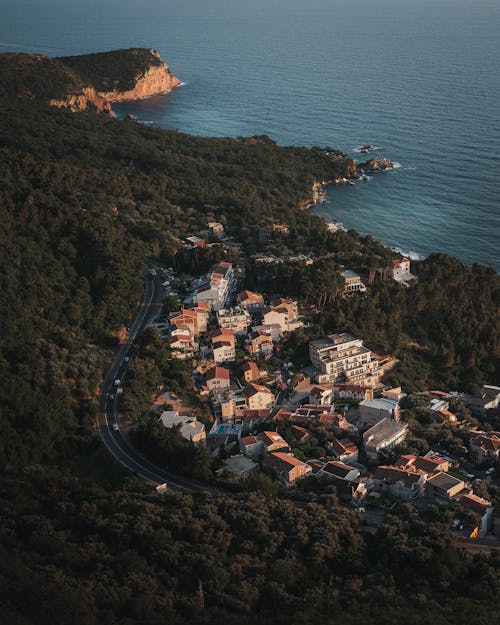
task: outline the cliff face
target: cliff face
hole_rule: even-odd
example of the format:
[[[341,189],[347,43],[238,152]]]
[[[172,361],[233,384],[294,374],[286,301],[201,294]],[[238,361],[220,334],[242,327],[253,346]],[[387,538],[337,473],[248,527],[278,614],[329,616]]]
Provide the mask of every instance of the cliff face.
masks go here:
[[[180,85],[181,81],[171,73],[166,64],[159,66],[149,68],[141,75],[136,77],[136,82],[133,88],[125,90],[99,91],[98,95],[108,102],[115,102],[119,101],[140,99],[166,93]]]
[[[93,87],[83,87],[81,94],[69,94],[59,98],[53,98],[48,101],[49,105],[61,108],[66,108],[73,112],[83,111],[89,108],[93,108],[99,112],[104,113],[112,114],[111,104],[99,95]]]
[[[180,80],[172,74],[167,65],[155,50],[135,48],[94,54],[52,59],[41,55],[34,55],[7,53],[0,55],[0,97],[11,99],[33,99],[76,112],[91,108],[97,111],[112,114],[111,102],[139,99],[169,92],[180,84]]]

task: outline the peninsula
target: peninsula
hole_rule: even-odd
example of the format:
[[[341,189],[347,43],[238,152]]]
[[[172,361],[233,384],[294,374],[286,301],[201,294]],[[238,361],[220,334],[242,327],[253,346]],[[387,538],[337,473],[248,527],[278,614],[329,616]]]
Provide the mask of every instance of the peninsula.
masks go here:
[[[84,55],[57,58],[19,53],[6,53],[0,55],[0,97],[11,100],[28,99],[77,112],[89,108],[102,112],[112,113],[111,103],[118,101],[139,99],[167,93],[181,84],[180,80],[173,74],[158,52],[152,49],[132,48]]]

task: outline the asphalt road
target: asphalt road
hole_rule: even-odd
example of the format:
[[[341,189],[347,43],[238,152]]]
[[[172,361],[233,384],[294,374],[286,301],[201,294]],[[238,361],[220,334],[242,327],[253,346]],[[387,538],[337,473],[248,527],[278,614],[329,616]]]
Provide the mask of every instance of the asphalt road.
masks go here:
[[[117,387],[115,380],[123,381],[126,373],[133,344],[142,331],[159,313],[162,307],[163,290],[161,284],[163,279],[159,273],[154,277],[148,273],[145,286],[143,301],[130,327],[126,341],[122,344],[114,359],[102,386],[99,404],[99,412],[97,420],[97,428],[103,443],[110,454],[123,466],[149,483],[157,485],[167,483],[170,489],[194,493],[198,492],[217,491],[213,487],[195,480],[166,471],[147,460],[129,444],[120,427],[118,409],[119,397],[116,393]]]

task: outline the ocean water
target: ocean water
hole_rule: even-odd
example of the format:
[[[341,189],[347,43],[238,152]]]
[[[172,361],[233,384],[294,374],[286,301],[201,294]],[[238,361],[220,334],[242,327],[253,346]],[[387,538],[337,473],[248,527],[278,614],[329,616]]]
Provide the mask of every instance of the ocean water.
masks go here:
[[[328,201],[317,210],[321,214],[406,251],[425,255],[437,250],[452,253],[468,263],[481,262],[500,270],[500,201],[499,197],[500,151],[500,0],[208,0],[14,0],[0,0],[0,50],[38,52],[56,56],[136,46],[156,48],[186,85],[167,95],[114,106],[119,116],[132,111],[142,122],[202,135],[234,136],[266,133],[282,144],[334,146],[359,159],[354,149],[367,142],[382,148],[373,154],[398,161],[400,168],[355,185],[329,188]]]

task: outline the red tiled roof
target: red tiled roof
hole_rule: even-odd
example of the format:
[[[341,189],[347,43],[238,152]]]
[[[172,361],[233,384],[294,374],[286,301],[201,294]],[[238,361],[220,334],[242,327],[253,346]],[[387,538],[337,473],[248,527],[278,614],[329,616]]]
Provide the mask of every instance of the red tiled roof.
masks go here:
[[[230,379],[230,372],[228,368],[220,367],[216,366],[211,368],[206,374],[206,380],[210,380],[218,378],[227,380]]]
[[[409,471],[393,466],[378,466],[373,476],[376,479],[381,480],[387,483],[394,484],[400,481],[405,487],[409,488],[414,484],[418,482],[421,477],[424,473],[420,471]]]
[[[260,392],[268,394],[272,394],[270,390],[265,386],[252,383],[246,386],[242,393],[246,398],[251,397]]]
[[[325,472],[343,479],[349,474],[349,472],[353,470],[353,468],[341,462],[337,461],[330,461],[322,468]]]
[[[290,470],[296,467],[304,466],[306,464],[301,461],[293,456],[282,452],[271,452],[264,460],[264,464],[272,468]]]
[[[466,494],[459,499],[459,504],[472,510],[473,511],[482,515],[486,512],[487,509],[491,507],[491,503],[473,494]]]

